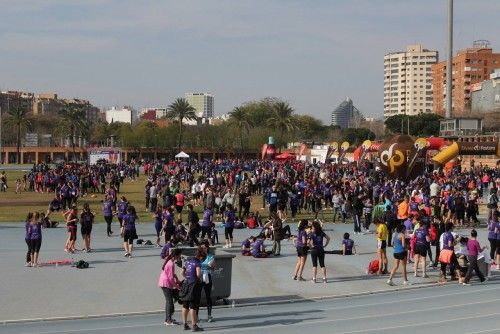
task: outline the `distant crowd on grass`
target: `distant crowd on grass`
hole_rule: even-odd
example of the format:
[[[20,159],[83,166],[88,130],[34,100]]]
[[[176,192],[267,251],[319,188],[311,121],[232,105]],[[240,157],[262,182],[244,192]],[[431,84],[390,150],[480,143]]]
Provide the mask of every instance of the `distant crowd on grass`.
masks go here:
[[[103,162],[93,165],[74,163],[51,165],[43,163],[33,165],[31,170],[15,181],[16,187],[16,193],[26,192],[49,193],[54,193],[65,202],[67,201],[72,202],[81,196],[85,196],[89,194],[104,194],[108,186],[112,185],[119,191],[120,185],[126,177],[134,181],[139,175],[139,164],[134,161],[130,163],[111,164]],[[1,187],[3,191],[8,188],[6,172],[1,173]]]

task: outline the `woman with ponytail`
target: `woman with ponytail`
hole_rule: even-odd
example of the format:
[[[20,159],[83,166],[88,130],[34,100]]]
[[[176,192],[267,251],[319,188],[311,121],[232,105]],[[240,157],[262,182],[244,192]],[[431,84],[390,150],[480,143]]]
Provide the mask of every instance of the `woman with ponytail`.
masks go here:
[[[179,290],[180,282],[175,272],[175,264],[180,258],[181,250],[175,248],[170,251],[170,253],[165,259],[159,279],[158,285],[162,290],[165,297],[166,302],[165,309],[165,325],[167,326],[179,324],[172,317],[174,310],[174,296],[175,290]]]

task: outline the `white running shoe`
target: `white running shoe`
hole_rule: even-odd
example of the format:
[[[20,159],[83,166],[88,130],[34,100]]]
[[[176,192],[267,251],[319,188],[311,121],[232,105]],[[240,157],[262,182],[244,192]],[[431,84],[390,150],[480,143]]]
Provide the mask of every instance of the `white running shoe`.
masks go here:
[[[386,283],[390,286],[394,286],[395,285],[391,279],[389,279]]]

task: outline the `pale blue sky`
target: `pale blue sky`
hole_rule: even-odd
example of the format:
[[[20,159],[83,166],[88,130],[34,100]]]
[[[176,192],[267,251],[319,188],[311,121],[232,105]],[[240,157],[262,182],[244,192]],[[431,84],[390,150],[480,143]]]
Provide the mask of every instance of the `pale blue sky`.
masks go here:
[[[404,49],[407,44],[422,43],[425,47],[438,49],[443,60],[446,52],[446,0],[328,0],[323,1],[269,0],[217,0],[209,1],[181,0],[175,1],[81,0],[0,0],[0,90],[13,89],[41,92],[53,91],[64,97],[80,97],[89,99],[98,106],[124,105],[129,104],[137,108],[166,105],[186,91],[209,91],[215,94],[216,115],[224,114],[242,102],[267,96],[286,98],[299,113],[313,115],[329,123],[331,110],[347,96],[351,97],[360,110],[368,116],[381,117],[383,105],[383,54]],[[455,0],[455,50],[472,45],[473,39],[488,39],[500,53],[500,0]]]

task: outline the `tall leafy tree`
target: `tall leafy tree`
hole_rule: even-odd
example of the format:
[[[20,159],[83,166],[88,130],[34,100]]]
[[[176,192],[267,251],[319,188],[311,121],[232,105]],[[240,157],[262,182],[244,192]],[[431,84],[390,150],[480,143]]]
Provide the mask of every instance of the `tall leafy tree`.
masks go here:
[[[69,103],[61,109],[59,113],[61,118],[61,123],[62,129],[64,134],[70,138],[70,144],[72,148],[73,160],[76,161],[75,139],[78,134],[85,137],[89,131],[88,124],[86,118],[86,113],[84,108],[80,105],[72,103]]]
[[[17,107],[18,108],[13,108],[7,111],[7,116],[5,121],[7,125],[14,127],[16,132],[16,162],[17,164],[21,163],[20,158],[21,135],[23,131],[31,127],[31,121],[28,115],[28,110],[23,108]]]
[[[272,109],[271,115],[268,119],[268,126],[278,130],[280,135],[279,140],[282,145],[285,133],[290,132],[296,128],[296,123],[294,115],[294,110],[287,102],[283,101],[278,101],[273,104]]]
[[[435,136],[439,135],[439,123],[442,118],[440,115],[429,113],[422,113],[417,115],[412,116],[402,115],[397,115],[389,117],[385,121],[386,129],[391,133],[398,133],[409,134],[415,136]]]
[[[244,133],[248,134],[249,130],[250,130],[251,126],[249,119],[248,110],[243,106],[235,107],[229,114],[229,120],[237,129],[239,134],[240,148],[243,151],[243,139]]]
[[[196,119],[195,108],[189,104],[189,102],[184,98],[177,98],[173,103],[168,106],[167,118],[173,120],[177,120],[179,125],[178,142],[178,151],[181,151],[182,145],[183,126],[182,121],[185,120],[191,120]]]

